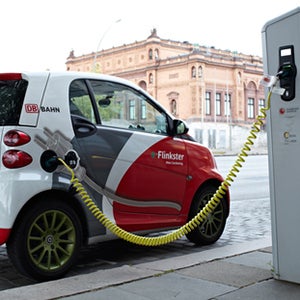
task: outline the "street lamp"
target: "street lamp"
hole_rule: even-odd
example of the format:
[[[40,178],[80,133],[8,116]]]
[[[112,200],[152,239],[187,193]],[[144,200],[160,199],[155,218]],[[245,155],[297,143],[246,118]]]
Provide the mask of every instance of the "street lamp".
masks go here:
[[[99,49],[104,38],[109,31],[112,27],[115,24],[120,22],[122,20],[120,19],[117,20],[111,24],[110,25],[103,34],[100,40],[99,41],[94,57],[92,68],[92,69],[95,73],[96,69],[96,61],[98,54]]]

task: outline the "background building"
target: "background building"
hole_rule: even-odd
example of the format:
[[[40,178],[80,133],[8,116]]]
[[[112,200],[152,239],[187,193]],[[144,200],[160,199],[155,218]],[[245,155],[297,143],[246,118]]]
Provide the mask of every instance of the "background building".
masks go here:
[[[176,117],[185,120],[189,125],[191,134],[200,142],[212,149],[229,149],[234,150],[239,148],[246,137],[250,127],[258,113],[260,108],[265,106],[265,100],[264,89],[259,83],[263,74],[262,57],[247,55],[227,50],[223,50],[198,45],[187,42],[181,42],[162,39],[157,35],[157,30],[153,29],[150,36],[145,40],[79,56],[75,56],[72,50],[66,62],[67,70],[88,72],[93,71],[114,75],[130,80],[144,89],[155,98]],[[264,134],[259,136],[258,146],[265,147],[266,143]]]

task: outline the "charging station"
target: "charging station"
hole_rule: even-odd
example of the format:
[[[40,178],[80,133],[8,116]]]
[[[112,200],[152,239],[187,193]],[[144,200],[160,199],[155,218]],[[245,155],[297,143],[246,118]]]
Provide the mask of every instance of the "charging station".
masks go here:
[[[264,73],[271,75],[278,75],[279,80],[277,86],[282,93],[273,93],[271,99],[271,106],[267,121],[268,135],[269,167],[272,235],[272,245],[274,276],[277,279],[293,282],[300,283],[300,6],[294,10],[267,22],[262,30]]]

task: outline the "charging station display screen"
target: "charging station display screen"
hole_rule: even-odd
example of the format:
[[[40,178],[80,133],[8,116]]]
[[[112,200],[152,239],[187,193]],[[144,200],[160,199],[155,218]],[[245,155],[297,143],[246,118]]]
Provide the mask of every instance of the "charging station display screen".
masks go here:
[[[285,49],[281,49],[281,56],[290,56],[292,53],[292,49],[291,48],[287,48]]]

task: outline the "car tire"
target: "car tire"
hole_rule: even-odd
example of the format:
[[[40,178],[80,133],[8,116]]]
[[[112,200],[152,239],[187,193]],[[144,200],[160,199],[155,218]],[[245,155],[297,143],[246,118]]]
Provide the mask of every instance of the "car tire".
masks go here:
[[[28,209],[17,222],[7,243],[7,249],[8,255],[17,270],[24,275],[39,281],[51,280],[60,278],[65,275],[75,262],[78,256],[82,242],[82,230],[80,221],[75,211],[66,203],[52,197],[46,197]]]
[[[228,208],[226,200],[223,197],[220,202],[212,213],[210,213],[206,219],[198,226],[193,230],[185,235],[189,240],[197,245],[207,245],[215,243],[219,239],[223,232],[226,224],[226,220],[228,213]],[[190,209],[189,216],[189,220],[195,217],[204,207],[208,203],[212,196],[216,193],[217,187],[215,186],[207,186],[196,193]]]

